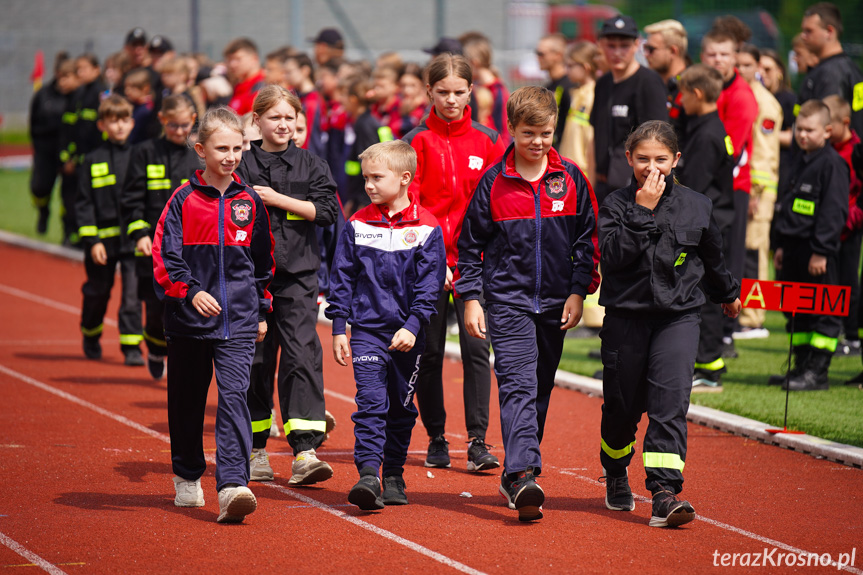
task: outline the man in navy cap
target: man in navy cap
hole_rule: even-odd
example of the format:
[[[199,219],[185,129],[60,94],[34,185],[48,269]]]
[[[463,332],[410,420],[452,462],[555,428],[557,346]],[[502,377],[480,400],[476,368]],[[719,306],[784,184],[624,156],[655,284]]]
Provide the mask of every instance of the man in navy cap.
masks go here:
[[[629,134],[638,126],[647,120],[659,120],[668,121],[667,102],[667,90],[664,82],[657,73],[639,64],[635,57],[638,46],[639,31],[635,21],[627,15],[619,15],[608,19],[603,23],[599,35],[599,44],[610,71],[600,77],[596,84],[594,104],[589,120],[594,128],[594,144],[595,158],[592,177],[597,200],[600,205],[610,192],[628,185],[633,173],[625,157],[625,142]]]
[[[315,38],[310,38],[309,42],[313,43],[314,47],[314,58],[318,67],[331,60],[341,60],[344,53],[344,41],[341,33],[336,28],[326,28],[321,30]]]
[[[148,50],[151,60],[151,65],[154,69],[158,69],[158,63],[167,56],[170,57],[174,55],[175,51],[173,45],[169,39],[160,35],[154,35],[149,43]]]

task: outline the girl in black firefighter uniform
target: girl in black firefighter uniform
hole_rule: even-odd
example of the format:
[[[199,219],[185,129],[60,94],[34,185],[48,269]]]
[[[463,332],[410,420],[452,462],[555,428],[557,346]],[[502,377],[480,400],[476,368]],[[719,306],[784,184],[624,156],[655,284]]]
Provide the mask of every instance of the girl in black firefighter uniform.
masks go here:
[[[186,143],[196,119],[195,107],[181,94],[166,98],[158,115],[164,131],[162,137],[143,142],[134,148],[120,204],[121,210],[121,231],[125,232],[135,245],[138,280],[138,293],[146,308],[143,335],[148,351],[148,368],[154,379],[160,379],[164,372],[164,362],[167,352],[163,323],[163,304],[156,296],[153,285],[152,241],[158,221],[165,206],[173,191],[183,183],[187,181],[200,165],[197,155]]]
[[[626,141],[626,156],[634,171],[633,183],[608,195],[599,212],[599,233],[603,286],[600,301],[607,311],[601,331],[604,403],[602,409],[600,458],[607,483],[606,504],[609,509],[630,511],[635,508],[626,470],[634,453],[637,424],[646,410],[649,420],[643,452],[647,488],[653,495],[651,526],[672,527],[691,521],[696,516],[692,505],[676,498],[682,487],[687,435],[686,418],[699,335],[699,311],[706,299],[699,286],[703,276],[706,295],[723,307],[725,314],[735,318],[740,309],[739,284],[727,269],[722,253],[722,236],[713,218],[711,199],[676,183],[671,173],[680,158],[676,135],[670,123],[649,120],[636,129]]]

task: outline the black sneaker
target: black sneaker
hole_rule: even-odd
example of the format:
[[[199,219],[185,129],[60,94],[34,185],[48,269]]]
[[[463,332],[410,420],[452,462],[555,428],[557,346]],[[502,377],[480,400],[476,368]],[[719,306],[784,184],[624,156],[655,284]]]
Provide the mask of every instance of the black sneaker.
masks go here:
[[[513,482],[509,480],[505,471],[501,474],[501,482],[499,487],[499,491],[506,501],[509,509],[515,510],[516,508],[512,500],[511,491]]]
[[[147,365],[149,372],[154,379],[158,380],[162,378],[164,374],[164,357],[151,354],[148,355],[147,361]]]
[[[612,477],[603,469],[604,475],[598,480],[606,483],[606,493],[605,502],[606,506],[609,510],[628,511],[633,511],[635,507],[634,499],[628,481],[628,473],[620,477]]]
[[[519,521],[525,522],[539,520],[543,518],[542,504],[544,503],[544,492],[537,483],[532,469],[529,469],[523,472],[519,473],[517,478],[510,483],[509,494],[509,500],[519,514]]]
[[[83,341],[83,350],[86,358],[93,360],[99,360],[102,356],[102,350],[99,337],[90,337],[84,336]]]
[[[37,222],[37,232],[39,235],[43,235],[47,233],[48,224],[50,213],[48,207],[43,207],[39,209],[39,214]]]
[[[405,483],[402,476],[390,476],[383,479],[383,491],[382,500],[385,505],[408,505],[408,500],[405,493]]]
[[[676,527],[692,521],[695,517],[695,511],[691,504],[687,501],[680,501],[675,494],[668,490],[664,490],[654,493],[652,504],[652,516],[648,526],[657,527]]]
[[[348,495],[348,501],[363,510],[368,511],[379,510],[384,508],[384,502],[381,497],[381,482],[375,474],[375,470],[367,466],[360,471],[360,479],[350,491]]]
[[[448,442],[442,434],[431,439],[428,447],[427,456],[425,463],[425,467],[444,468],[450,468],[451,462],[448,450]]]
[[[490,469],[498,468],[500,465],[498,458],[490,453],[488,448],[493,446],[487,445],[483,439],[477,438],[470,442],[467,452],[467,471],[480,471]]]
[[[136,348],[128,350],[124,350],[124,364],[127,366],[142,366],[145,364],[143,356],[140,350]]]

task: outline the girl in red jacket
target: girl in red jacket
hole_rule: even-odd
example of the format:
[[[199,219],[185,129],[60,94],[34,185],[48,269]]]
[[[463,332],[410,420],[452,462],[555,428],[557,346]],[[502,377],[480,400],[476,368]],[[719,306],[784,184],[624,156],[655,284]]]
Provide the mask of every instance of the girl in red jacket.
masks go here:
[[[457,257],[457,243],[462,221],[478,181],[487,167],[503,154],[504,144],[497,132],[471,120],[471,110],[468,104],[474,86],[470,63],[462,56],[443,53],[432,60],[427,69],[428,83],[426,87],[432,107],[426,120],[404,138],[417,152],[417,169],[410,191],[438,219],[443,232],[447,255],[447,276],[444,289],[437,302],[437,311],[427,329],[426,349],[422,357],[416,387],[416,395],[422,419],[430,437],[426,467],[450,467],[448,444],[444,436],[446,415],[443,400],[442,370],[443,366],[447,311]],[[487,342],[467,336],[464,330],[464,303],[455,298],[454,305],[459,328],[461,350],[464,368],[464,398],[466,423],[469,440],[467,470],[477,471],[499,467],[498,459],[488,451],[485,438],[488,423],[490,384],[489,350]]]

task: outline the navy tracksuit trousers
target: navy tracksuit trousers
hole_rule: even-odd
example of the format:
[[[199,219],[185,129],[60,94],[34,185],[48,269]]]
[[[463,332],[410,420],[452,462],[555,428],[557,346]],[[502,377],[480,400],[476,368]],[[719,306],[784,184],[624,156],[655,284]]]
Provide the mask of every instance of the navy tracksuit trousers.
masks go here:
[[[173,474],[188,480],[196,480],[202,476],[206,468],[202,436],[208,389],[215,369],[218,397],[215,432],[216,446],[216,474],[217,490],[221,490],[226,484],[248,485],[252,437],[250,418],[246,400],[255,342],[253,338],[221,340],[169,336],[167,352],[168,416]]]
[[[561,355],[566,332],[560,329],[561,323],[562,307],[536,314],[501,304],[491,304],[487,306],[488,329],[495,356],[494,369],[498,381],[501,425],[505,454],[504,470],[508,475],[533,468],[536,475],[540,475],[542,464],[539,446],[541,442],[555,376]]]
[[[402,475],[411,437],[418,413],[413,397],[424,345],[424,333],[420,333],[413,348],[406,352],[388,350],[393,334],[382,334],[353,327],[350,339],[351,353],[357,390],[356,395],[357,411],[351,416],[355,426],[354,461],[359,471],[364,467],[382,468],[382,477]]]
[[[654,493],[664,487],[679,493],[682,489],[687,443],[687,424],[686,420],[692,384],[693,368],[699,340],[699,313],[694,311],[669,317],[641,318],[629,316],[622,317],[607,309],[600,335],[602,341],[603,383],[604,402],[602,408],[600,461],[609,476],[624,475],[635,451],[635,434],[643,413],[647,412],[649,420],[643,447],[643,457],[646,474],[646,488]]]

